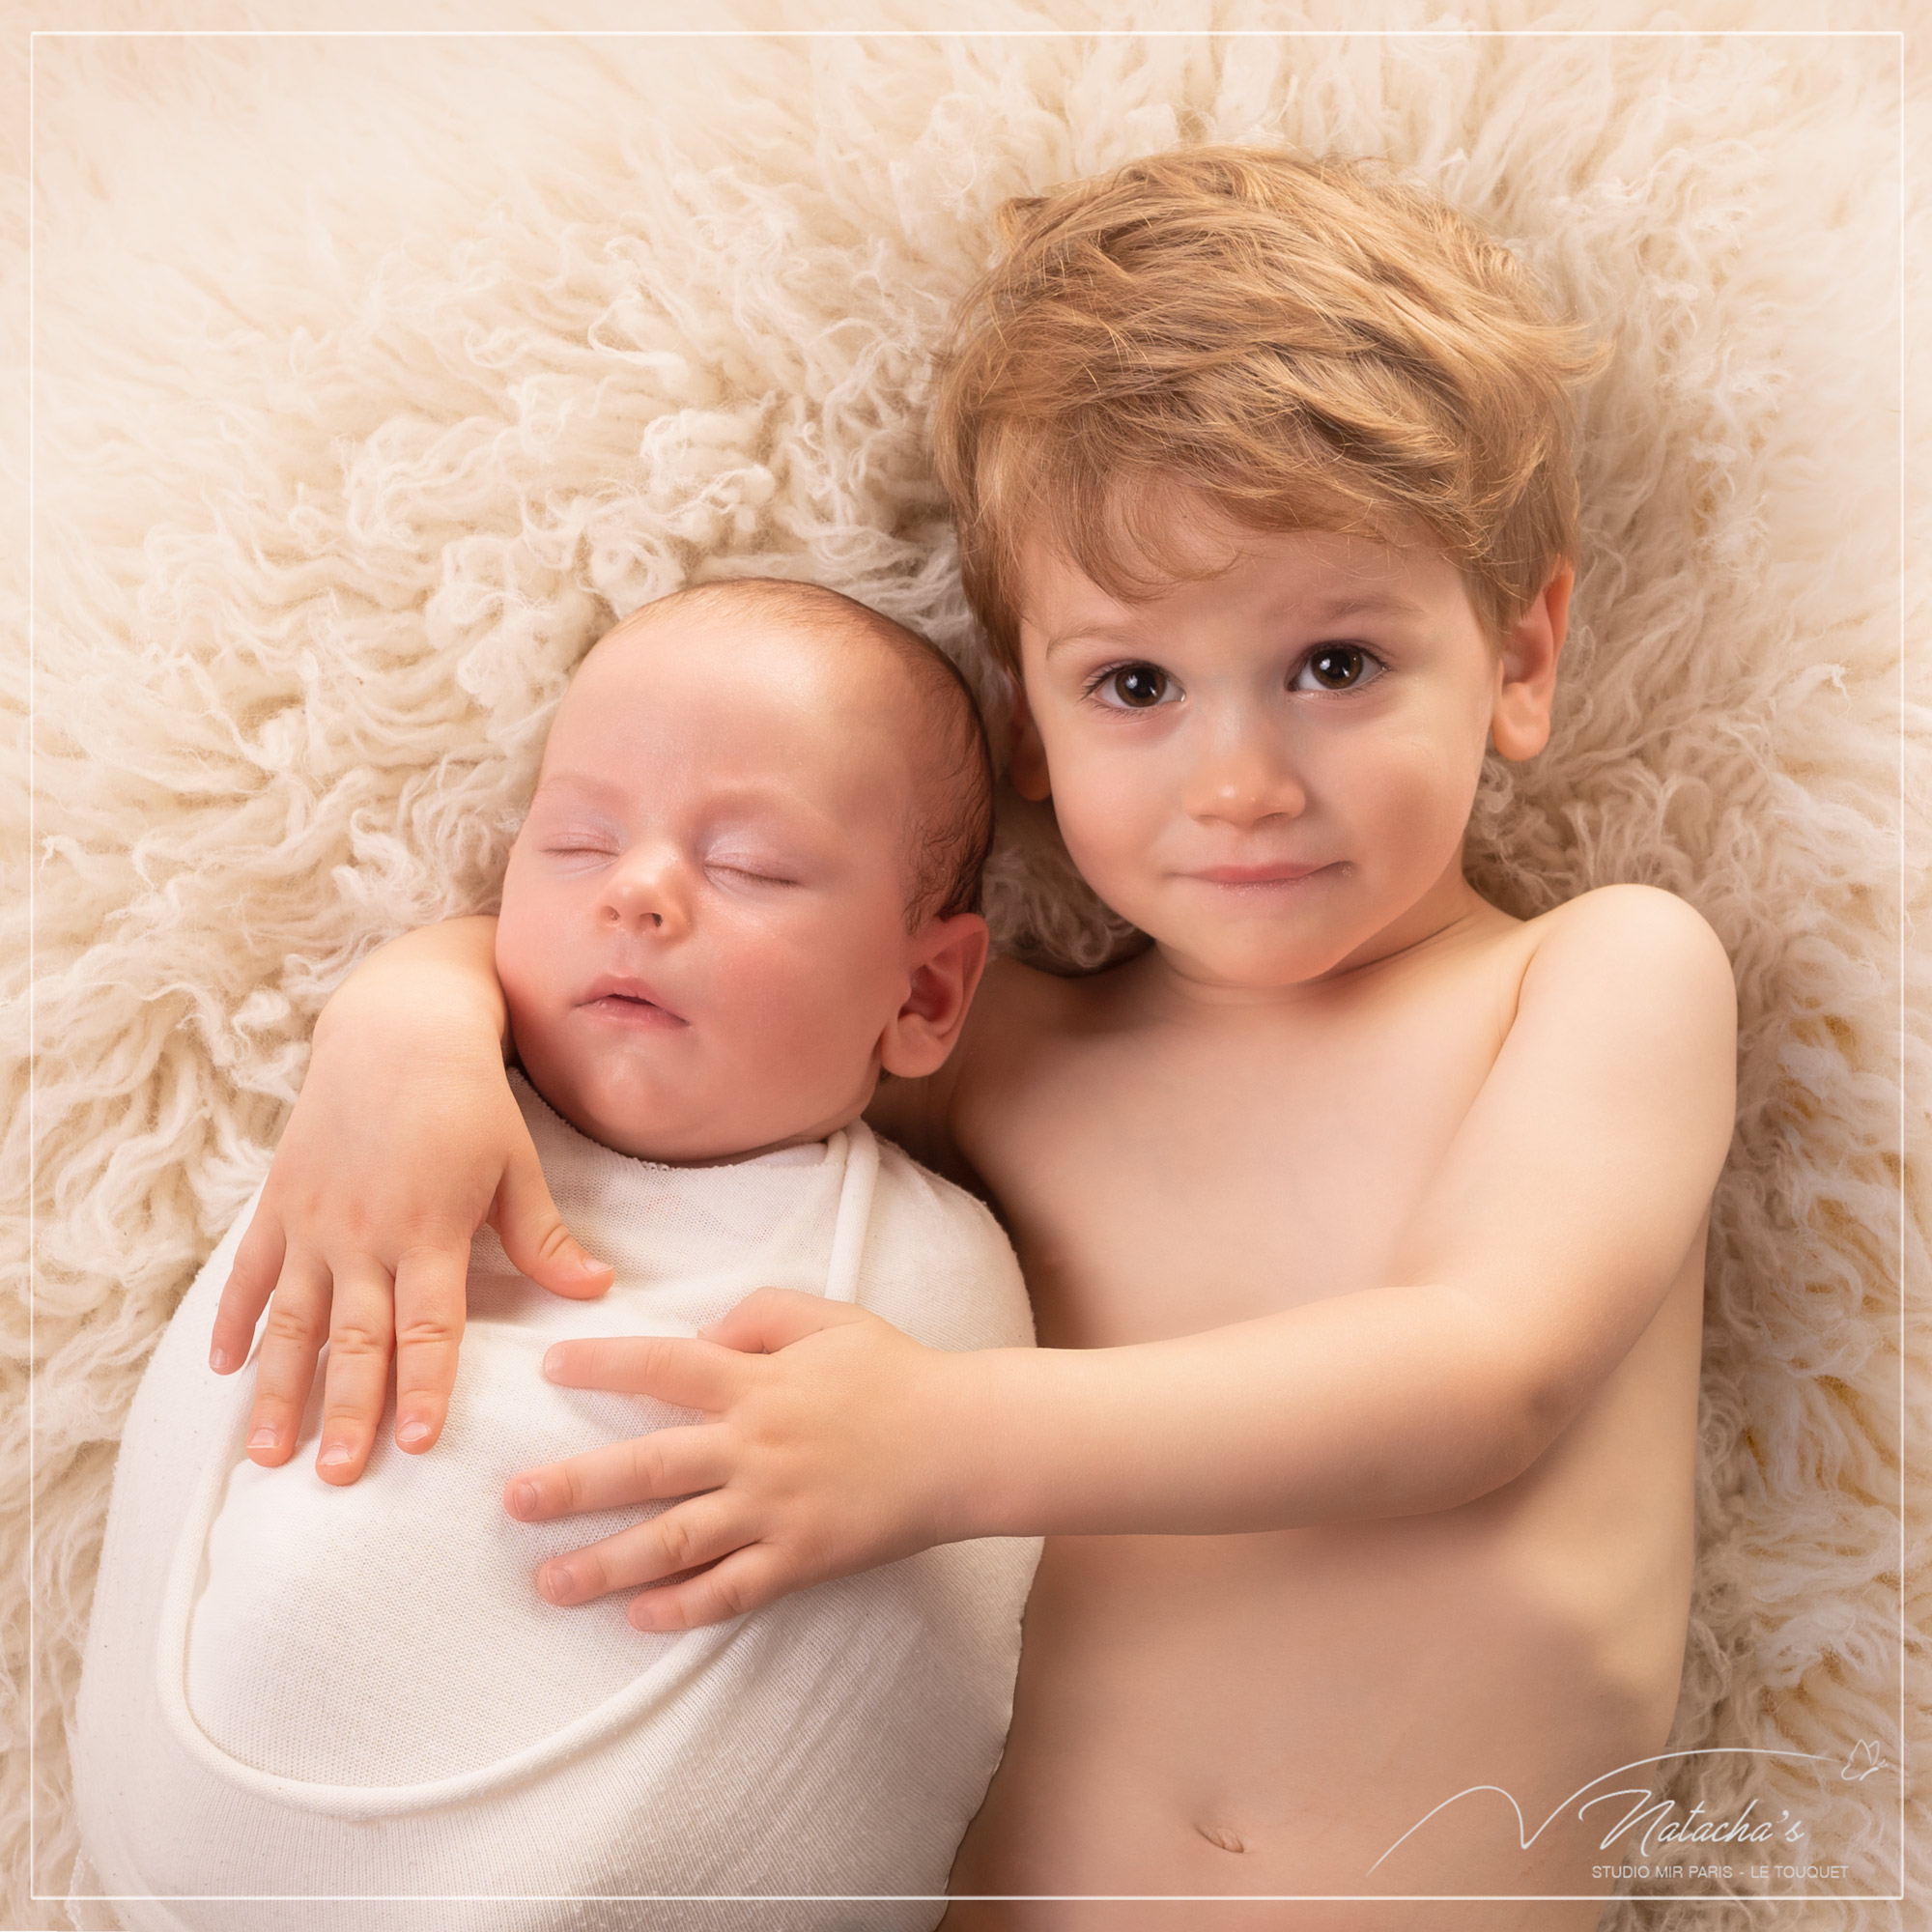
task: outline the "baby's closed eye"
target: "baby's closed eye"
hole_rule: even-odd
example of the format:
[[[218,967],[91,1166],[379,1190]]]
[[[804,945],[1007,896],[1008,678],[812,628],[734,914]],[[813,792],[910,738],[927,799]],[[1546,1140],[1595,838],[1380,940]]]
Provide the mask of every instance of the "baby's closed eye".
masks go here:
[[[728,881],[757,887],[790,887],[800,883],[798,867],[781,856],[774,854],[725,852],[709,854],[704,861],[707,873],[722,876]]]

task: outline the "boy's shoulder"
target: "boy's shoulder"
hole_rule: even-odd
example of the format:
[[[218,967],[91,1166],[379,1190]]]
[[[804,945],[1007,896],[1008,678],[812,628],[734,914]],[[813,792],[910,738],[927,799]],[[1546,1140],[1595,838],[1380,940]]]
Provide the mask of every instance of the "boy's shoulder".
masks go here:
[[[1633,979],[1645,987],[1676,984],[1735,989],[1729,957],[1715,930],[1695,907],[1669,891],[1639,884],[1615,884],[1587,891],[1522,923],[1520,933],[1525,946],[1524,977],[1603,979],[1611,976]]]
[[[1522,1053],[1553,1052],[1555,1065],[1568,1065],[1575,1055],[1613,1055],[1629,1076],[1669,1084],[1691,1067],[1730,1065],[1736,1037],[1737,994],[1731,962],[1717,933],[1697,910],[1671,892],[1642,885],[1619,884],[1588,891],[1516,927],[1503,1032]]]

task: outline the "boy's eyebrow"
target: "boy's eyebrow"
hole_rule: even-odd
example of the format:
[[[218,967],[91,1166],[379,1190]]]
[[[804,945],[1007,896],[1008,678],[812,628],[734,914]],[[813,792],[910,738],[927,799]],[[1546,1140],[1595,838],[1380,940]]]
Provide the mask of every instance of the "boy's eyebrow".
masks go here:
[[[1391,589],[1340,590],[1303,602],[1286,602],[1276,615],[1323,624],[1347,617],[1375,614],[1415,617],[1428,615],[1426,608]],[[1047,641],[1043,655],[1048,658],[1065,643],[1118,638],[1123,643],[1132,641],[1123,635],[1124,628],[1103,622],[1091,625],[1077,624]]]
[[[1422,606],[1389,589],[1369,589],[1360,591],[1339,591],[1328,596],[1315,598],[1306,608],[1307,613],[1318,621],[1326,622],[1341,617],[1364,614],[1382,614],[1419,616],[1427,613]]]

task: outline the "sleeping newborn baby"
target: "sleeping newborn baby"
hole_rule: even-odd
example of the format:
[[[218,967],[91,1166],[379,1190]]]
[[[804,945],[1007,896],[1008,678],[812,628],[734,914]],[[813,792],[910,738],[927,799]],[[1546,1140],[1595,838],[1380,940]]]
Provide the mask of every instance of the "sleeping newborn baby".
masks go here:
[[[197,1279],[156,1351],[126,1427],[85,1658],[73,1758],[85,1861],[128,1928],[931,1927],[942,1905],[878,1894],[937,1894],[1002,1750],[1037,1542],[957,1543],[791,1596],[737,1621],[679,1634],[634,1630],[621,1593],[565,1609],[545,1602],[532,1581],[541,1562],[648,1515],[638,1508],[526,1524],[502,1506],[508,1475],[689,1416],[640,1399],[548,1383],[542,1355],[565,1336],[693,1333],[762,1284],[856,1300],[928,1345],[961,1350],[1030,1343],[1032,1320],[1013,1253],[982,1206],[875,1140],[861,1119],[895,1033],[922,936],[973,903],[991,804],[983,743],[965,690],[927,644],[832,591],[753,580],[694,588],[645,608],[593,648],[559,710],[505,879],[497,952],[523,1078],[516,1088],[555,1199],[573,1231],[618,1274],[603,1300],[557,1299],[514,1271],[488,1229],[474,1242],[459,1380],[439,1445],[419,1458],[395,1451],[387,1425],[358,1484],[329,1486],[312,1468],[324,1380],[318,1373],[297,1456],[265,1469],[242,1446],[252,1379],[208,1369],[209,1332],[245,1213]]]

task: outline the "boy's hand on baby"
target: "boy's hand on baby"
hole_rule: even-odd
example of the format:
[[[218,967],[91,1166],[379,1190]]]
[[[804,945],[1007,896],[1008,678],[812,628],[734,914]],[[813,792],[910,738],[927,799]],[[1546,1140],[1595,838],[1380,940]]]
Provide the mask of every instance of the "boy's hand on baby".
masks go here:
[[[431,1447],[444,1423],[465,1320],[469,1241],[485,1219],[497,1227],[512,1264],[554,1293],[582,1299],[604,1293],[612,1277],[575,1243],[552,1201],[523,1118],[505,1080],[499,1041],[484,1028],[413,1029],[404,1053],[390,1031],[361,1027],[331,1036],[319,1026],[309,1071],[224,1291],[212,1338],[210,1365],[223,1375],[242,1365],[266,1305],[246,1453],[259,1464],[276,1466],[292,1455],[324,1341],[329,1343],[316,1471],[330,1483],[352,1484],[362,1472],[384,1411],[392,1353],[397,1377],[397,1444],[412,1452]]]
[[[639,1592],[626,1613],[638,1629],[681,1630],[738,1616],[810,1584],[870,1568],[964,1534],[936,1447],[962,1441],[978,1357],[927,1349],[874,1315],[809,1293],[761,1289],[697,1338],[611,1338],[559,1343],[545,1355],[545,1376],[558,1384],[643,1394],[702,1412],[703,1423],[661,1430],[511,1477],[504,1505],[526,1521],[682,1496],[660,1516],[542,1566],[537,1586],[553,1603],[573,1604],[690,1571],[685,1580]]]

